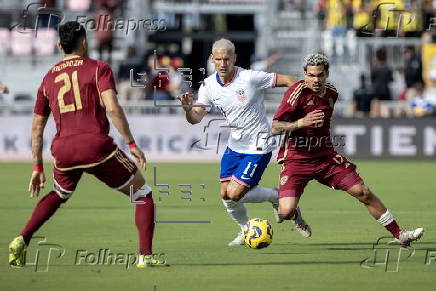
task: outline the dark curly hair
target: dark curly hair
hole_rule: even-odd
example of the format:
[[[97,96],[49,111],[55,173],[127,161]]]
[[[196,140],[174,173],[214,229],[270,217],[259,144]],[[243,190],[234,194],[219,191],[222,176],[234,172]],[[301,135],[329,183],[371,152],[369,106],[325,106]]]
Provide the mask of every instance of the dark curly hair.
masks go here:
[[[61,46],[66,54],[69,54],[73,52],[77,47],[79,42],[82,37],[86,37],[86,32],[83,26],[78,23],[79,22],[73,21],[69,21],[59,26],[59,34],[60,42]]]

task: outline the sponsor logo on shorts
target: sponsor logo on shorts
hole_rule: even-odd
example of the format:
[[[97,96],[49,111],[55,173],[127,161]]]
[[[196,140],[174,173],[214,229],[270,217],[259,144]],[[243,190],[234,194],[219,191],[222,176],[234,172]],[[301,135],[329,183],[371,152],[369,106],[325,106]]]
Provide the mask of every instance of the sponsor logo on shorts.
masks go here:
[[[280,184],[282,185],[286,184],[286,183],[288,180],[288,176],[282,176],[280,179]]]

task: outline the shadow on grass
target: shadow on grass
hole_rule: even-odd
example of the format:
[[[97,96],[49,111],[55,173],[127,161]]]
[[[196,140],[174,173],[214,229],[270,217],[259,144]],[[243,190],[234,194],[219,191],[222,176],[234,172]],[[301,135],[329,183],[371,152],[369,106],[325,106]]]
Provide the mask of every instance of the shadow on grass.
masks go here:
[[[358,261],[290,261],[288,262],[261,262],[239,263],[217,263],[213,264],[209,263],[205,263],[181,264],[174,264],[174,266],[244,266],[277,265],[332,265],[353,264],[357,264],[360,262]]]

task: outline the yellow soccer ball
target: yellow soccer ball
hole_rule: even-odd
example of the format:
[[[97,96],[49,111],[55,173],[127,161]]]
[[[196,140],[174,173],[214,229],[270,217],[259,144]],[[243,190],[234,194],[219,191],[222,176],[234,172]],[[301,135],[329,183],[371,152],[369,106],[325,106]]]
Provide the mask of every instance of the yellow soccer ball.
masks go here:
[[[273,235],[273,231],[272,227],[268,221],[259,218],[255,218],[248,221],[247,223],[243,228],[244,242],[247,247],[254,249],[261,249],[269,246],[272,242]]]

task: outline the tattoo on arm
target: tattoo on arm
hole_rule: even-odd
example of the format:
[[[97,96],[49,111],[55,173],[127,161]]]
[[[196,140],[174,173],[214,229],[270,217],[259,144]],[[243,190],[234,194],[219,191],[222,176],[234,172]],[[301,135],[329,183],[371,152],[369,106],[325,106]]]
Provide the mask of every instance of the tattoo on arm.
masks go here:
[[[47,117],[37,116],[35,116],[33,121],[32,128],[32,154],[33,160],[35,164],[41,164],[43,161],[42,153],[43,147],[43,135],[44,129],[48,119]]]
[[[273,135],[279,135],[286,132],[291,132],[297,129],[298,129],[298,121],[292,122],[287,122],[274,120],[273,123],[272,127],[272,131]]]

